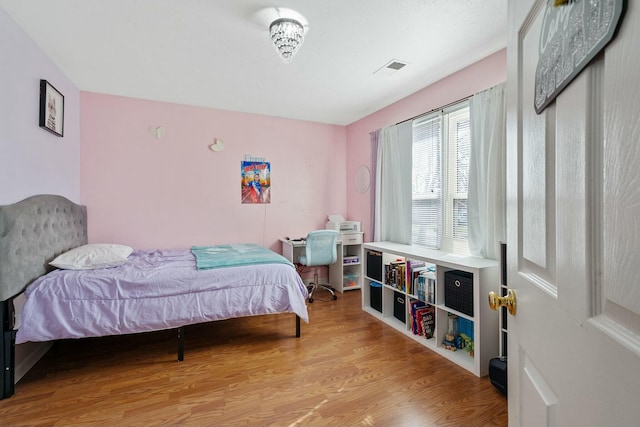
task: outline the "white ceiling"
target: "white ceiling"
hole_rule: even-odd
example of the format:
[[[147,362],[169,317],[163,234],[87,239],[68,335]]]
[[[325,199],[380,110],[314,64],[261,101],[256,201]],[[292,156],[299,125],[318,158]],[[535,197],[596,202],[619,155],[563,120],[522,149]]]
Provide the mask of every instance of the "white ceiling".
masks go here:
[[[0,0],[0,4],[80,90],[341,125],[347,125],[399,100],[505,47],[507,0],[284,0],[280,3],[269,0]],[[264,9],[273,6],[295,9],[309,21],[309,27],[303,46],[290,64],[283,64],[271,44]],[[395,73],[373,73],[393,59],[409,64]]]

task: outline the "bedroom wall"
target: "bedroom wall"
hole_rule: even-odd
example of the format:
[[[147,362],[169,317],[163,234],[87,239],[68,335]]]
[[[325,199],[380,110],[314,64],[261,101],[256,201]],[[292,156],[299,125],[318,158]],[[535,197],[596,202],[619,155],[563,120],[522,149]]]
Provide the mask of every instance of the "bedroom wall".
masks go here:
[[[54,63],[36,45],[0,6],[0,73],[2,92],[0,99],[0,204],[11,204],[36,194],[60,194],[75,202],[80,202],[80,168],[79,91]],[[58,137],[39,127],[39,79],[47,79],[65,96],[64,137]],[[49,343],[27,343],[16,346],[16,382],[24,375],[50,347]],[[24,301],[22,295],[15,300],[16,310],[20,310]]]
[[[36,45],[4,10],[0,7],[0,74],[2,91],[0,101],[0,204],[11,204],[35,194],[50,193],[63,195],[75,202],[79,201],[80,140],[79,133],[79,91],[54,63]],[[39,79],[47,79],[65,96],[64,137],[59,137],[39,127]]]
[[[356,191],[354,181],[357,168],[361,165],[371,166],[370,132],[403,121],[464,98],[491,87],[506,80],[506,48],[477,62],[466,68],[443,79],[393,104],[349,125],[347,129],[348,146],[347,151],[347,214],[350,219],[362,220],[362,228],[365,233],[365,241],[372,241],[371,204],[370,192],[360,193]]]
[[[345,127],[100,94],[81,92],[81,199],[88,209],[90,242],[115,242],[129,245],[137,249],[166,248],[185,248],[196,245],[242,242],[254,242],[281,252],[279,238],[303,236],[312,229],[325,227],[327,213],[346,213],[346,131]],[[246,155],[265,158],[271,165],[271,204],[240,204],[240,165]],[[223,152],[213,152],[207,147],[220,137],[226,146]],[[158,140],[150,134],[149,127],[165,127],[165,136]]]

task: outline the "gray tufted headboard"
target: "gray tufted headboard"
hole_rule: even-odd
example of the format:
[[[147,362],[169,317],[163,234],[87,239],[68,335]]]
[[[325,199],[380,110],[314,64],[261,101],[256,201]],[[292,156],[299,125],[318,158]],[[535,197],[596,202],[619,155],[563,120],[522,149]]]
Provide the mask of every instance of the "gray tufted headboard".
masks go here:
[[[64,197],[55,195],[36,195],[11,205],[0,206],[0,301],[7,300],[22,292],[26,286],[40,276],[52,270],[48,263],[58,255],[70,249],[87,243],[87,228],[86,207],[72,202]]]

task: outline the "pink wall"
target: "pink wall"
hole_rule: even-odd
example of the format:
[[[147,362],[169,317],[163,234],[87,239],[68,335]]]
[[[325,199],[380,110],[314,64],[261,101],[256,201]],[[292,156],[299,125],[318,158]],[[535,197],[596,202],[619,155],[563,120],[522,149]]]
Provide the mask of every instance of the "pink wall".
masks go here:
[[[485,89],[506,80],[506,50],[502,50],[390,106],[346,127],[90,93],[81,92],[81,162],[80,190],[82,202],[89,207],[89,241],[120,242],[139,249],[160,248],[185,248],[192,245],[237,242],[255,242],[279,251],[278,237],[301,236],[311,229],[323,228],[328,213],[340,213],[348,218],[362,221],[366,241],[371,240],[370,201],[369,193],[357,193],[354,180],[357,167],[362,164],[370,166],[370,132],[437,108]],[[240,163],[246,155],[264,158],[271,163],[272,199],[269,205],[241,205],[240,200]],[[163,126],[167,129],[164,138],[157,140],[148,133],[149,126]],[[225,151],[213,152],[207,148],[216,137],[225,140]]]
[[[81,199],[88,209],[90,242],[120,242],[138,249],[165,248],[186,248],[195,245],[241,242],[255,242],[280,251],[279,237],[304,235],[311,229],[324,228],[328,213],[346,213],[346,127],[136,99],[81,92]],[[270,204],[250,205],[240,203],[240,164],[246,155],[264,158],[271,163],[272,198]],[[212,152],[208,147],[215,137],[223,139],[226,148],[221,152]],[[162,125],[167,131],[160,141],[151,136],[147,129]]]
[[[411,95],[348,126],[347,131],[348,148],[347,153],[347,212],[349,219],[362,220],[362,228],[365,233],[365,241],[372,241],[372,225],[370,219],[371,202],[369,192],[359,193],[355,190],[354,181],[357,167],[362,164],[371,167],[370,138],[370,132],[411,118],[456,101],[493,86],[506,80],[506,48]]]

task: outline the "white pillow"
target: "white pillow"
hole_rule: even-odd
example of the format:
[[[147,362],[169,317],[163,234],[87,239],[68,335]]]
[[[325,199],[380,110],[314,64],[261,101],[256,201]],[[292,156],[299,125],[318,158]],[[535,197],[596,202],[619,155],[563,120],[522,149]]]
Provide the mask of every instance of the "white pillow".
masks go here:
[[[84,245],[70,250],[60,255],[50,262],[50,265],[61,269],[80,270],[114,267],[124,263],[133,250],[131,247],[117,244],[101,244],[97,243]]]

